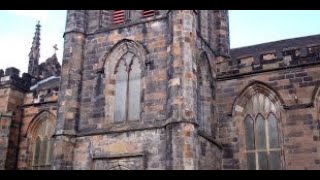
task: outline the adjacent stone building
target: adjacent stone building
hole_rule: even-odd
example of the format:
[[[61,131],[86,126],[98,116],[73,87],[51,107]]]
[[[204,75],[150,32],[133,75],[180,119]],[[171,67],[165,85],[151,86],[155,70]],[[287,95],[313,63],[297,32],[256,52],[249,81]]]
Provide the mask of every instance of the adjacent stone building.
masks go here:
[[[60,78],[61,66],[55,54],[39,65],[40,51],[40,24],[37,24],[34,38],[29,56],[29,62],[28,73],[23,73],[21,77],[19,76],[20,72],[17,68],[8,68],[4,71],[0,69],[0,122],[1,126],[0,131],[0,169],[51,169],[52,146],[53,142],[52,139],[55,129],[58,100],[58,94],[60,86]]]
[[[169,170],[187,169],[195,170],[260,169],[320,169],[319,132],[319,85],[320,35],[291,39],[234,49],[230,49],[228,10],[69,10],[67,16],[62,67],[58,62],[55,54],[39,66],[40,46],[40,27],[38,23],[30,54],[28,72],[19,77],[19,70],[12,67],[0,72],[1,79],[0,90],[0,169],[127,170],[150,170],[154,169]]]

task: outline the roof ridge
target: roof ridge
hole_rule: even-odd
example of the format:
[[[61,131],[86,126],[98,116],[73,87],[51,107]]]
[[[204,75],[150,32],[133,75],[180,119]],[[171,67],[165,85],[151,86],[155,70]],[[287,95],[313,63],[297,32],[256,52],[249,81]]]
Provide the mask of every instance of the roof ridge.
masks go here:
[[[239,49],[252,47],[257,46],[263,45],[276,43],[288,41],[293,40],[302,39],[311,37],[315,37],[319,36],[320,38],[320,34],[315,34],[313,35],[303,36],[291,38],[284,39],[273,41],[266,42],[252,45],[245,46],[233,48],[231,48],[231,50],[235,50]]]

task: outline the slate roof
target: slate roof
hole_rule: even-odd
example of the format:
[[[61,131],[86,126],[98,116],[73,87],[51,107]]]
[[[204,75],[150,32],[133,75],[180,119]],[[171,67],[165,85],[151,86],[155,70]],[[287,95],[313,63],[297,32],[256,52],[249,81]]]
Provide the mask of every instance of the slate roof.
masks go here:
[[[306,55],[306,50],[307,46],[320,45],[320,35],[312,35],[310,36],[301,37],[295,38],[282,40],[271,42],[265,43],[249,46],[231,49],[230,55],[231,55],[232,60],[236,60],[240,57],[252,56],[256,58],[257,59],[259,59],[260,55],[265,53],[272,52],[276,52],[278,56],[282,54],[283,50],[299,48],[301,51],[301,56]]]

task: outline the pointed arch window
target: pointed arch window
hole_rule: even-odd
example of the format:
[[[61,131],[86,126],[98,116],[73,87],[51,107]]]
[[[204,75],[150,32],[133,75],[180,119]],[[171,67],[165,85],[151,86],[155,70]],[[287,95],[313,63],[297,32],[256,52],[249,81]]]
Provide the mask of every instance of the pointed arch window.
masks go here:
[[[214,98],[214,86],[213,81],[212,74],[208,58],[205,54],[202,54],[197,64],[197,117],[200,130],[209,132],[213,131],[209,129],[212,125],[210,124],[215,122],[212,122],[213,112],[213,106],[212,101]]]
[[[45,114],[39,115],[39,118],[35,120],[35,123],[31,125],[32,130],[31,130],[30,134],[31,142],[32,146],[30,147],[32,152],[31,157],[31,163],[32,169],[51,169],[53,150],[53,144],[52,137],[54,133],[55,129],[55,119],[51,117],[51,118],[48,117],[46,112]]]
[[[116,82],[115,89],[115,108],[114,121],[119,122],[139,120],[140,118],[140,110],[141,88],[141,69],[139,59],[132,53],[126,53],[119,61],[115,73]]]
[[[247,164],[248,169],[253,170],[277,170],[281,169],[281,150],[279,138],[279,133],[278,120],[275,114],[275,105],[265,96],[261,94],[257,94],[251,98],[248,102],[246,106],[246,112],[248,113],[244,119],[245,137],[246,148]]]

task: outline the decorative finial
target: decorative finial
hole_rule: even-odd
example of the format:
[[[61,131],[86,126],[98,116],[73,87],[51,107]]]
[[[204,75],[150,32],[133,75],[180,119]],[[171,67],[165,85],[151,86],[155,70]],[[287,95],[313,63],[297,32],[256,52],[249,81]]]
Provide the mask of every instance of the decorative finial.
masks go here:
[[[39,28],[40,30],[41,24],[40,26],[40,22],[39,20],[36,26],[38,30]]]
[[[58,51],[57,45],[56,43],[53,47],[54,48],[54,52],[56,55],[57,49]]]

